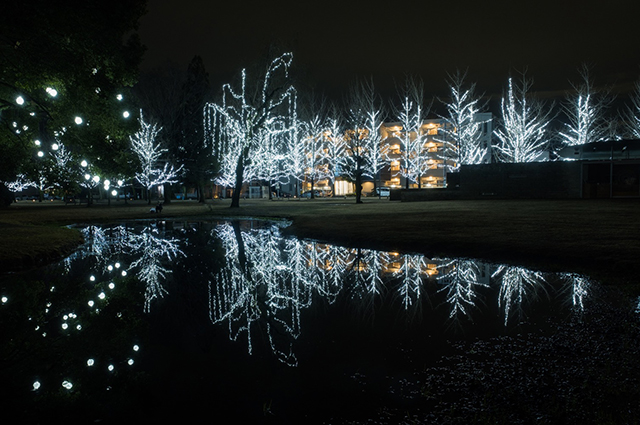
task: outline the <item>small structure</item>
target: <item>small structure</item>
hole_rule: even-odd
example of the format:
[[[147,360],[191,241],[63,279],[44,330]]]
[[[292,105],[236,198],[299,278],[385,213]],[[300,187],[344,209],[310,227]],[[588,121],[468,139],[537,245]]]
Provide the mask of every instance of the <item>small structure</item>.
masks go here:
[[[512,198],[543,199],[618,198],[640,198],[640,140],[614,140],[564,148],[558,154],[560,158],[556,161],[523,163],[499,163],[472,165],[461,165],[459,175],[449,174],[447,179],[449,183],[447,189],[427,190],[403,190],[400,197],[404,201],[455,199],[508,199]]]

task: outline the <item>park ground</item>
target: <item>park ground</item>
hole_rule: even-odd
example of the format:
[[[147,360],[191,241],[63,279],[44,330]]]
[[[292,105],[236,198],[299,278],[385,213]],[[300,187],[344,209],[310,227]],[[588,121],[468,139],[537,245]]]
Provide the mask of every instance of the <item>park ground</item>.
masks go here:
[[[242,199],[240,208],[231,209],[229,200],[209,200],[203,204],[192,201],[173,201],[165,206],[160,214],[151,213],[147,202],[101,201],[89,207],[85,205],[66,205],[60,201],[46,202],[20,201],[0,211],[0,265],[4,271],[27,269],[59,258],[71,252],[82,240],[79,232],[66,226],[74,224],[117,222],[136,219],[164,219],[188,217],[211,218],[251,217],[285,219],[292,223],[285,231],[296,236],[351,246],[418,253],[433,257],[442,255],[474,258],[520,265],[548,271],[566,271],[584,273],[608,283],[635,286],[640,268],[640,201],[635,199],[605,200],[481,200],[417,202],[410,203],[366,197],[363,204],[356,204],[352,198],[323,198],[319,199],[260,200]]]

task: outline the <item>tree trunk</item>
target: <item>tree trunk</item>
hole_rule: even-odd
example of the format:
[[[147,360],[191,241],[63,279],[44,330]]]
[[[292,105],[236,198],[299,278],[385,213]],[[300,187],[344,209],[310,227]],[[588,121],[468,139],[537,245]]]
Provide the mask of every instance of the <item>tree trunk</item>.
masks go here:
[[[244,168],[244,161],[245,151],[243,150],[238,158],[238,162],[236,168],[236,180],[234,190],[232,196],[232,201],[230,207],[233,208],[238,208],[239,206],[240,193],[242,188]]]

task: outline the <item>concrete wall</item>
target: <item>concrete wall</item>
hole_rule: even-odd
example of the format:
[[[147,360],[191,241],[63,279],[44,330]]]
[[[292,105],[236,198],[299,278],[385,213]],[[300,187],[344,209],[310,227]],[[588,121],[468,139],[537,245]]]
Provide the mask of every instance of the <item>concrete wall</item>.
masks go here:
[[[573,199],[582,197],[582,162],[568,162],[504,163],[485,164],[461,166],[459,174],[454,177],[459,178],[459,183],[453,179],[447,189],[434,190],[402,190],[400,198],[403,201],[416,201],[458,199],[509,199],[513,198],[530,199]]]
[[[559,162],[517,163],[501,163],[461,166],[460,175],[460,186],[461,196],[468,199],[489,198],[527,198],[562,199],[581,198],[582,192],[581,162],[576,161],[568,162],[563,161]]]

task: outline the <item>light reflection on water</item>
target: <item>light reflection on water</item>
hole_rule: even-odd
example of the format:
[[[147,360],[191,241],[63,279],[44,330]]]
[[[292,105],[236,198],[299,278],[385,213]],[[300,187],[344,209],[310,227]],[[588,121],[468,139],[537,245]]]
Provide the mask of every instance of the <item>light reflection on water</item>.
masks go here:
[[[81,366],[86,369],[105,368],[112,375],[125,369],[134,370],[139,363],[137,357],[145,348],[131,323],[139,323],[141,317],[163,314],[163,305],[186,286],[197,285],[206,288],[195,305],[203,307],[210,323],[223,331],[234,346],[243,346],[249,355],[254,355],[256,342],[266,343],[267,351],[286,366],[301,366],[299,342],[309,325],[316,329],[322,324],[305,322],[305,313],[320,305],[322,314],[332,315],[332,306],[346,307],[364,317],[380,320],[392,317],[406,323],[423,322],[418,329],[427,334],[441,332],[454,339],[456,332],[471,335],[487,332],[486,327],[492,326],[493,334],[512,331],[522,325],[542,326],[546,314],[558,314],[558,308],[549,313],[545,305],[564,305],[563,314],[582,313],[594,285],[586,277],[570,273],[550,274],[515,266],[494,264],[463,258],[428,258],[423,255],[352,248],[281,236],[282,223],[255,221],[186,222],[148,221],[112,226],[86,226],[82,230],[86,243],[77,251],[51,270],[61,274],[66,282],[82,282],[84,290],[71,300],[51,298],[38,312],[27,310],[29,326],[43,338],[55,339],[56,350],[65,349],[58,336],[74,334],[73,347],[87,338],[76,365],[56,365],[59,382],[41,380],[38,374],[27,377],[29,391],[43,392],[45,384],[73,391],[86,373],[73,371]],[[106,312],[112,316],[109,328],[121,326],[114,337],[96,334],[98,316]],[[123,285],[131,298],[138,292],[144,299],[139,311],[126,306],[127,296],[115,297]],[[113,378],[104,378],[103,387],[111,389]],[[11,297],[3,298],[3,307],[11,305]],[[108,340],[104,347],[98,347],[100,340]],[[48,292],[54,293],[58,290],[53,284]]]

